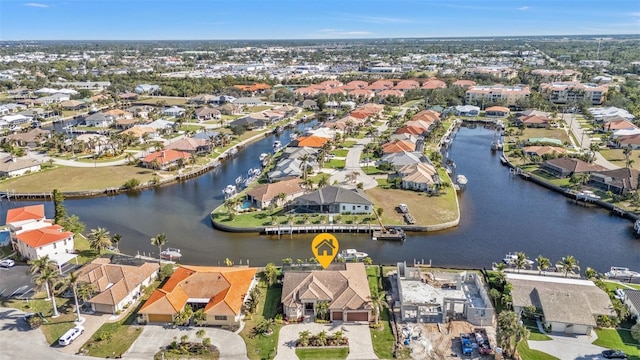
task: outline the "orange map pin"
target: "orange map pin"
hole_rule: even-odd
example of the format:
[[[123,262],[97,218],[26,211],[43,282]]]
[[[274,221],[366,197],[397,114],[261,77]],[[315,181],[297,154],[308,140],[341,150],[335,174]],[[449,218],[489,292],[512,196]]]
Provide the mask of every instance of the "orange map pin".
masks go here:
[[[314,237],[311,247],[314,255],[318,261],[321,266],[325,269],[329,266],[338,253],[339,249],[339,246],[337,238],[331,234],[325,233],[321,233]]]

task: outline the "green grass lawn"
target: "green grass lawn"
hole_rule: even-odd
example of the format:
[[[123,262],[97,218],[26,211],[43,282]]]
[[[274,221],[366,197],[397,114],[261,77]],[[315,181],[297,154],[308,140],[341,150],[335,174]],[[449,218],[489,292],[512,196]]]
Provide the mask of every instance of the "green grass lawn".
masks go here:
[[[546,353],[536,350],[530,349],[526,341],[522,341],[517,347],[518,352],[523,360],[561,360]]]
[[[616,289],[627,289],[632,288],[638,290],[640,290],[640,284],[621,283],[616,281],[603,281],[608,292],[614,293]]]
[[[623,154],[624,149],[602,149],[598,151],[605,159],[619,167],[626,167],[626,160]],[[633,150],[630,156],[630,159],[635,161],[631,166],[633,169],[640,170],[640,152],[636,150]]]
[[[349,150],[347,149],[337,149],[330,152],[330,153],[338,157],[346,157],[348,153]]]
[[[278,344],[279,331],[283,325],[276,323],[273,329],[273,333],[269,336],[258,335],[254,333],[254,327],[263,319],[270,319],[275,317],[279,310],[280,300],[282,292],[282,286],[277,284],[268,287],[265,281],[261,280],[258,285],[261,291],[261,297],[256,312],[251,318],[246,320],[244,328],[240,334],[246,343],[248,357],[251,359],[265,359],[274,358]]]
[[[374,166],[364,166],[366,167],[362,167],[363,172],[368,175],[378,175],[385,174],[387,173],[383,171]]]
[[[344,169],[346,165],[346,161],[344,160],[332,159],[327,162],[325,162],[324,167],[327,168],[340,169]]]
[[[598,336],[598,339],[592,344],[608,348],[620,350],[625,352],[631,358],[640,359],[640,343],[633,338],[629,330],[617,329],[595,329]]]
[[[340,146],[344,148],[349,148],[354,146],[357,142],[353,140],[345,140],[340,143]]]
[[[260,227],[278,225],[288,226],[291,220],[294,225],[315,225],[328,223],[328,215],[321,214],[313,215],[295,215],[290,219],[288,215],[284,215],[278,213],[272,218],[270,210],[241,213],[234,216],[232,221],[227,214],[228,210],[224,206],[220,206],[212,212],[212,219],[217,222],[221,223],[228,226],[239,227]],[[364,224],[376,222],[372,215],[340,215],[334,217],[334,221],[344,224]]]
[[[74,300],[65,298],[56,297],[56,303],[60,316],[55,319],[51,318],[53,311],[51,300],[45,300],[44,292],[37,295],[36,298],[28,301],[15,299],[1,301],[0,304],[4,307],[16,308],[22,311],[38,313],[42,312],[47,322],[43,323],[40,328],[45,336],[47,342],[53,346],[56,345],[59,338],[70,329],[75,326],[74,322],[76,318],[76,314],[73,310],[74,305]]]
[[[272,107],[273,106],[266,105],[262,105],[260,106],[248,107],[246,108],[246,112],[251,113],[259,112],[271,109]]]
[[[311,360],[315,359],[330,360],[346,359],[349,353],[349,348],[299,348],[295,350],[296,354],[300,360]]]
[[[148,97],[144,98],[141,98],[133,102],[134,105],[157,105],[164,101],[169,107],[174,105],[178,106],[187,104],[188,99],[179,98],[161,97],[162,98],[154,97]]]

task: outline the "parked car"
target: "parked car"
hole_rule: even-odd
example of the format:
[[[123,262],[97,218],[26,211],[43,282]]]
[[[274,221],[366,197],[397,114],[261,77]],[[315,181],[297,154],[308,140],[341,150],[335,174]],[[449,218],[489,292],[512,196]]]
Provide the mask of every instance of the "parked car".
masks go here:
[[[472,354],[473,350],[473,348],[471,340],[468,334],[460,334],[461,342],[462,353],[466,355]]]
[[[15,261],[11,259],[2,259],[4,260],[0,260],[0,267],[7,268],[9,268],[15,266]]]
[[[605,358],[610,359],[615,359],[613,358],[621,359],[625,359],[628,357],[627,356],[623,351],[610,349],[611,350],[606,350],[602,352],[602,354]]]
[[[80,326],[77,326],[69,330],[63,335],[59,338],[58,343],[58,344],[62,346],[66,346],[70,344],[81,335],[84,331],[84,327]]]

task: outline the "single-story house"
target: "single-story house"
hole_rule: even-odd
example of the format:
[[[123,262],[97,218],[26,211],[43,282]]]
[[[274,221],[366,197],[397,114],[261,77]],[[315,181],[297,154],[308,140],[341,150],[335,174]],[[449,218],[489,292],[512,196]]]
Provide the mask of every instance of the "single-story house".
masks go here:
[[[382,145],[382,152],[385,154],[399,152],[412,152],[416,150],[416,144],[403,140],[398,140],[389,142]]]
[[[607,169],[599,165],[589,163],[579,159],[564,157],[552,159],[546,161],[541,165],[540,169],[556,177],[561,178],[571,177],[572,175],[582,173],[588,173],[602,171],[606,171]]]
[[[239,114],[240,110],[239,106],[237,106],[231,103],[228,102],[221,105],[217,108],[222,114],[227,115],[234,115]]]
[[[476,106],[470,105],[460,105],[453,107],[452,111],[455,115],[462,116],[467,116],[474,117],[479,115],[480,113],[480,108]]]
[[[510,112],[509,108],[501,106],[493,106],[486,108],[485,111],[486,116],[491,117],[504,117],[508,116]]]
[[[186,111],[184,108],[176,106],[172,106],[162,110],[162,112],[165,116],[180,117],[184,115]]]
[[[640,175],[640,171],[628,168],[621,168],[619,169],[594,172],[590,174],[589,182],[588,184],[604,191],[611,191],[616,194],[624,194],[638,189],[638,178]]]
[[[266,104],[265,103],[265,102],[258,98],[254,97],[242,97],[235,99],[233,102],[234,105],[239,106],[252,107],[262,105]]]
[[[143,292],[143,288],[149,286],[156,277],[160,266],[157,262],[150,262],[126,257],[122,264],[118,263],[119,255],[115,255],[110,258],[98,258],[80,268],[77,272],[79,276],[78,282],[92,284],[95,294],[85,303],[90,305],[92,310],[96,312],[116,314],[125,309],[140,297]]]
[[[86,126],[93,127],[101,127],[105,128],[110,126],[116,121],[114,116],[98,112],[85,117],[84,122]]]
[[[315,160],[317,156],[319,149],[315,148],[307,147],[286,147],[282,156],[282,158],[293,159],[299,159],[306,155]]]
[[[290,177],[301,177],[303,174],[302,168],[303,162],[297,159],[291,158],[281,160],[275,165],[274,169],[267,174],[269,181],[276,181],[284,179]],[[307,165],[309,167],[309,161]]]
[[[259,209],[265,209],[272,205],[280,206],[288,202],[305,193],[305,190],[302,186],[302,182],[297,176],[292,178],[286,179],[273,183],[260,185],[246,192],[246,198],[251,204],[250,206]],[[280,194],[284,194],[286,196],[282,199],[278,199]]]
[[[141,160],[141,165],[148,168],[152,168],[156,167],[161,170],[166,170],[178,166],[181,161],[186,164],[190,160],[192,155],[186,152],[179,151],[168,149],[170,150],[157,151],[146,156]]]
[[[563,148],[559,147],[551,146],[527,146],[522,148],[524,153],[530,156],[536,155],[541,157],[545,155],[555,155],[560,156],[558,155],[566,154],[567,150]]]
[[[343,214],[347,213],[356,214],[370,214],[373,210],[373,204],[362,190],[358,189],[351,189],[338,186],[328,186],[301,196],[293,200],[287,206],[287,210],[293,210],[300,213],[338,213]]]
[[[368,285],[364,264],[360,263],[344,263],[340,264],[331,264],[326,270],[316,271],[285,271],[281,299],[284,315],[288,319],[299,319],[303,317],[314,317],[318,312],[318,305],[322,303],[328,303],[329,320],[346,321],[350,322],[359,321],[367,322],[372,320],[372,310],[371,295]]]
[[[211,144],[210,140],[206,139],[183,138],[177,141],[172,142],[165,146],[165,150],[174,150],[182,152],[186,152],[192,154],[206,152],[210,151]]]
[[[551,120],[547,117],[536,115],[530,115],[528,116],[522,116],[515,119],[515,124],[519,125],[521,124],[527,127],[538,128],[547,128],[551,125]]]
[[[304,109],[313,110],[317,110],[318,108],[317,104],[315,100],[307,99],[302,102],[302,106]]]
[[[161,288],[155,290],[138,312],[138,322],[143,323],[169,323],[173,321],[179,312],[183,310],[186,305],[190,305],[195,312],[202,309],[205,315],[204,325],[229,326],[236,326],[241,324],[244,314],[243,305],[248,298],[248,294],[257,283],[255,278],[256,268],[190,266],[180,265]]]
[[[437,171],[434,166],[429,163],[418,163],[416,164],[411,164],[402,166],[397,169],[397,174],[402,178],[402,188],[404,189],[420,191],[433,191],[439,185],[440,181]]]
[[[195,110],[195,116],[197,120],[202,121],[207,121],[213,119],[220,119],[221,117],[221,113],[219,110],[211,108],[203,107],[204,108],[199,108]]]
[[[137,141],[141,143],[145,142],[145,138],[154,138],[159,136],[158,130],[153,127],[149,126],[136,125],[121,132],[121,134],[125,135],[129,135],[137,139]]]
[[[623,288],[624,295],[622,301],[628,308],[632,316],[636,316],[636,321],[640,321],[640,290],[631,289]]]
[[[298,138],[292,142],[291,146],[300,147],[322,148],[329,140],[328,138],[314,135],[304,136]]]
[[[19,146],[31,148],[35,148],[43,144],[50,136],[50,130],[45,130],[38,128],[33,129],[25,133],[19,133],[11,134],[6,137],[6,141],[10,142],[14,140],[17,144]]]
[[[513,308],[516,313],[521,314],[526,306],[534,306],[543,312],[542,320],[544,324],[551,327],[551,331],[572,335],[589,335],[596,326],[596,317],[600,315],[616,316],[609,295],[589,280],[568,278],[507,273],[507,281],[513,286],[511,291]]]
[[[148,126],[156,129],[158,133],[168,133],[172,132],[176,125],[176,123],[174,122],[163,119],[158,119],[146,125]]]
[[[23,175],[27,173],[36,172],[41,171],[41,162],[35,159],[28,156],[20,157],[16,157],[12,155],[5,156],[7,157],[0,158],[0,177],[14,177]]]
[[[251,118],[251,117],[246,116],[235,120],[230,123],[229,122],[229,127],[234,128],[234,127],[238,128],[242,128],[243,127],[249,130],[255,129],[262,128],[266,126],[266,122],[264,120]]]
[[[404,151],[402,152],[389,153],[382,156],[379,163],[385,163],[393,166],[397,168],[402,166],[423,163],[430,163],[427,156],[421,152],[412,152]]]

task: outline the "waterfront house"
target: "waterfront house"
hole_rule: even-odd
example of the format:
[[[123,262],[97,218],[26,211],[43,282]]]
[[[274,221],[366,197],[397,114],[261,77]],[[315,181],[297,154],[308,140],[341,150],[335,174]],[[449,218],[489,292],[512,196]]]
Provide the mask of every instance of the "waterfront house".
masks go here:
[[[265,104],[265,102],[258,98],[254,97],[241,97],[234,100],[233,104],[240,107],[253,107],[263,105]]]
[[[25,133],[17,133],[8,135],[5,139],[6,142],[15,142],[19,146],[28,148],[33,149],[43,144],[50,136],[50,130],[45,130],[38,128],[33,129]]]
[[[183,116],[186,112],[184,108],[176,106],[172,106],[162,110],[163,115],[171,117],[175,117],[175,118]]]
[[[629,310],[631,316],[636,318],[636,322],[640,321],[640,290],[628,289],[624,288],[623,291],[624,295],[622,300]]]
[[[318,153],[319,149],[310,147],[286,147],[282,155],[282,158],[293,159],[299,159],[305,155],[315,159]]]
[[[17,157],[13,155],[8,154],[7,156],[2,157],[2,153],[0,153],[0,177],[5,178],[15,177],[23,175],[28,173],[37,172],[41,170],[41,162],[38,160],[29,156]]]
[[[544,116],[534,115],[525,116],[517,117],[514,122],[516,126],[522,125],[526,127],[533,128],[549,128],[551,124],[551,120]]]
[[[480,113],[480,107],[471,105],[460,105],[453,107],[452,111],[454,115],[463,116],[475,117],[479,115]]]
[[[318,109],[318,108],[317,104],[315,100],[307,99],[303,101],[302,104],[303,109],[306,109],[314,111]]]
[[[90,284],[94,290],[94,295],[85,302],[85,306],[90,306],[91,310],[97,312],[115,314],[123,311],[141,296],[145,288],[149,286],[157,276],[160,265],[156,262],[151,262],[120,255],[113,255],[109,258],[100,257],[80,268],[77,272],[79,283]]]
[[[640,176],[640,172],[634,169],[628,168],[621,168],[619,169],[594,172],[590,174],[589,185],[593,186],[604,191],[610,191],[616,194],[625,194],[638,189],[638,177]]]
[[[212,145],[210,140],[208,139],[183,138],[177,141],[172,142],[165,146],[165,150],[174,150],[182,152],[186,152],[191,154],[204,153],[210,151]]]
[[[113,116],[115,120],[133,119],[133,113],[120,109],[110,109],[112,110],[105,111],[104,114]]]
[[[146,156],[141,160],[141,166],[148,168],[155,168],[159,170],[167,170],[181,166],[180,163],[185,164],[191,159],[192,155],[186,152],[179,151],[168,149],[169,150],[157,151]]]
[[[40,204],[11,209],[7,210],[6,223],[9,228],[12,246],[20,255],[23,259],[38,259],[42,257],[47,256],[61,265],[75,257],[72,253],[74,252],[74,233],[65,231],[60,225],[53,225],[51,220],[45,218],[44,204]]]
[[[492,106],[485,109],[485,115],[488,117],[504,117],[508,116],[510,112],[509,108],[501,106]]]
[[[292,142],[291,146],[300,147],[322,148],[329,140],[328,138],[314,135],[309,135],[311,136],[306,136],[300,137],[293,141]]]
[[[266,184],[262,184],[246,192],[246,199],[250,202],[250,206],[259,209],[266,209],[273,205],[280,206],[304,194],[306,190],[302,186],[302,181],[297,177],[291,177],[272,183]],[[278,199],[279,195],[284,193],[284,199]]]
[[[221,113],[219,110],[211,108],[203,107],[204,108],[199,108],[195,110],[195,116],[198,121],[206,121],[214,119],[221,119]]]
[[[281,300],[283,307],[284,317],[296,320],[303,317],[315,317],[318,312],[318,304],[328,302],[328,316],[330,321],[346,321],[350,322],[359,321],[367,322],[373,319],[371,297],[364,265],[360,263],[344,263],[340,264],[332,264],[325,270],[303,271],[284,271],[283,286]]]
[[[401,152],[389,153],[382,156],[380,163],[385,163],[390,165],[396,168],[408,165],[423,163],[429,163],[428,157],[424,153],[420,152],[413,152],[403,151]]]
[[[91,127],[95,127],[106,128],[112,125],[115,121],[115,117],[107,114],[98,112],[85,117],[84,122],[86,126]]]
[[[541,157],[546,156],[556,157],[567,153],[566,149],[560,147],[552,146],[544,145],[546,146],[527,146],[522,148],[522,150],[526,155],[531,156],[536,155]]]
[[[615,317],[616,313],[613,309],[611,301],[608,295],[591,281],[580,279],[507,273],[507,280],[512,286],[511,292],[513,309],[518,314],[522,314],[526,306],[534,306],[542,311],[542,323],[550,327],[552,332],[563,333],[569,335],[590,335],[593,329],[597,326],[596,317],[602,315]]]
[[[14,129],[20,125],[25,124],[32,121],[32,117],[21,114],[15,114],[11,115],[5,115],[0,118],[0,127],[5,128],[14,128]]]
[[[382,145],[382,152],[385,154],[399,152],[413,152],[416,148],[415,144],[405,140],[395,140]]]
[[[257,283],[255,268],[193,266],[178,265],[178,267],[161,288],[155,290],[138,312],[138,322],[143,323],[157,323],[164,324],[173,322],[178,313],[185,309],[185,305],[190,305],[194,311],[203,310],[205,317],[202,325],[219,326],[237,326],[241,324],[244,315],[243,305],[248,298],[251,290]]]
[[[570,177],[575,174],[596,172],[601,171],[606,171],[607,169],[599,165],[589,163],[576,158],[561,157],[554,159],[546,160],[540,167],[541,170],[546,172],[553,176],[560,178]]]
[[[59,106],[66,110],[75,111],[77,111],[83,108],[87,107],[87,103],[77,100],[70,100],[66,101],[62,101]]]
[[[290,177],[301,177],[303,174],[302,168],[304,163],[300,160],[292,158],[288,158],[280,160],[275,166],[274,169],[267,174],[268,179],[272,182],[284,179]],[[307,167],[310,167],[310,163],[307,161]]]
[[[292,210],[299,213],[312,213],[353,214],[370,214],[373,210],[373,204],[362,190],[358,189],[353,189],[337,186],[327,186],[299,197],[294,200],[287,206],[287,210]]]
[[[411,164],[402,166],[397,169],[397,174],[402,180],[402,188],[407,190],[422,191],[434,191],[440,183],[440,179],[434,166],[430,163],[419,163],[415,164]]]
[[[229,123],[229,127],[234,128],[244,128],[247,130],[251,130],[258,129],[266,127],[267,123],[261,119],[257,119],[247,116],[240,118],[235,120]]]

